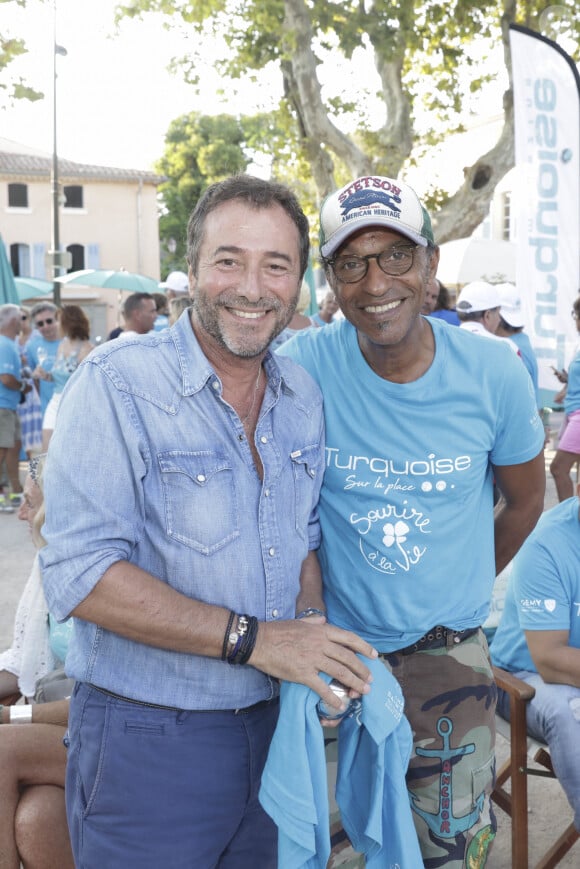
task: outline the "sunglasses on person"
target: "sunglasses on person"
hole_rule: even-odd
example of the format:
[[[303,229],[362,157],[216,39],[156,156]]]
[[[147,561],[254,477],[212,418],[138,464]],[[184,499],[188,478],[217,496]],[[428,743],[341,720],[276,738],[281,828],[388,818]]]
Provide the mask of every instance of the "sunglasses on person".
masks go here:
[[[51,325],[55,322],[54,318],[48,318],[44,320],[39,320],[34,323],[37,328],[41,328],[46,325]]]

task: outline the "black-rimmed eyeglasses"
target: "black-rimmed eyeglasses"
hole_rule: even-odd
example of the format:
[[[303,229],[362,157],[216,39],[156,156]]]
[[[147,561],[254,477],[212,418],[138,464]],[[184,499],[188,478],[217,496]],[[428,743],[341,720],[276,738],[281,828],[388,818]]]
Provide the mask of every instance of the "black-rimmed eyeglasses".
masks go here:
[[[418,245],[414,244],[406,244],[391,247],[377,254],[360,256],[344,254],[325,261],[325,264],[330,266],[336,278],[343,283],[355,283],[363,279],[367,274],[370,260],[375,259],[383,272],[390,276],[400,276],[405,274],[413,267],[414,255]]]
[[[54,318],[48,318],[44,320],[39,320],[34,323],[37,328],[41,328],[46,325],[52,325],[54,322]]]

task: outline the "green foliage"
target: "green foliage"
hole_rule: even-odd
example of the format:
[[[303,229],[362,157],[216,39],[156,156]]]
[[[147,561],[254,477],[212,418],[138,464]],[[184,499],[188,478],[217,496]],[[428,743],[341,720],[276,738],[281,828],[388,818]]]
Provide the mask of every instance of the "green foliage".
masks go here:
[[[185,270],[186,232],[188,218],[201,194],[210,184],[246,169],[250,161],[244,149],[245,136],[240,122],[232,116],[223,114],[212,117],[193,113],[174,119],[166,135],[165,153],[156,166],[156,170],[168,179],[159,186],[161,212],[160,221],[160,237],[162,244],[162,273],[177,268]],[[171,238],[176,242],[176,250],[172,253],[169,249]]]
[[[318,184],[339,184],[352,175],[352,165],[361,165],[341,143],[346,138],[360,149],[374,171],[397,174],[416,163],[427,150],[462,128],[470,114],[477,113],[481,89],[496,84],[498,113],[501,109],[501,91],[508,81],[503,67],[507,24],[512,20],[545,33],[546,16],[558,9],[559,29],[576,40],[565,47],[579,61],[580,9],[576,0],[558,0],[557,6],[547,0],[128,0],[119,7],[118,16],[139,17],[153,12],[163,14],[169,27],[182,28],[195,35],[194,46],[187,58],[175,59],[187,81],[200,85],[208,37],[218,37],[218,50],[211,63],[224,79],[224,92],[232,93],[236,79],[250,78],[265,70],[283,83],[284,100],[269,117],[258,115],[236,121],[244,135],[236,142],[249,161],[259,156],[271,162],[272,174],[299,190],[307,210],[315,214],[320,191],[314,188],[315,165],[319,170]],[[227,150],[223,141],[214,155],[208,141],[196,159],[196,171],[212,173],[212,167]],[[301,13],[312,33],[310,45],[299,44],[303,37],[289,31],[289,13]],[[313,90],[297,94],[296,77],[307,70]],[[433,208],[443,205],[449,193],[435,188],[430,193]],[[313,118],[313,94],[321,99],[324,117]],[[324,75],[330,64],[335,73]],[[319,161],[322,152],[331,159]]]
[[[11,37],[0,33],[0,89],[9,100],[20,99],[26,99],[33,101],[43,98],[43,94],[27,85],[25,81],[19,77],[15,79],[10,75],[8,68],[16,58],[27,53],[27,49],[23,39]],[[0,0],[0,4],[10,2],[23,8],[26,4],[26,0]]]

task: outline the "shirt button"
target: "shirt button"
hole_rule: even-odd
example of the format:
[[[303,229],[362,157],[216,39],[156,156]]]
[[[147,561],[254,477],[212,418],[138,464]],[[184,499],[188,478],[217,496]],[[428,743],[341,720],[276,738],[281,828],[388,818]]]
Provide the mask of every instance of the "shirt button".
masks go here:
[[[260,438],[260,442],[264,444],[266,444],[268,440],[266,436],[261,436]]]
[[[270,556],[274,556],[276,553],[276,551],[274,547],[271,547],[269,550],[269,554]]]
[[[279,615],[279,611],[276,609],[275,608],[272,612],[272,617],[274,618],[278,618]]]
[[[206,480],[206,476],[203,474],[198,474],[197,476],[197,480],[200,482],[204,482]]]
[[[215,379],[212,383],[212,387],[215,391],[219,390],[219,382],[216,380]]]
[[[264,492],[265,497],[269,497],[270,495],[270,490],[268,489],[267,488]]]

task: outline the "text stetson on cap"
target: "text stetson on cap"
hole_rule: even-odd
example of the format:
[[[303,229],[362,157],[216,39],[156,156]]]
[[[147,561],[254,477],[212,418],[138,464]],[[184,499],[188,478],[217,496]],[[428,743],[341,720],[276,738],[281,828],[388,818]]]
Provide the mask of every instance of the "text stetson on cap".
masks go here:
[[[404,182],[380,176],[363,176],[327,196],[321,207],[319,244],[321,256],[328,259],[351,234],[368,227],[377,226],[393,229],[425,248],[428,243],[434,244],[433,234],[430,217],[414,190]]]

